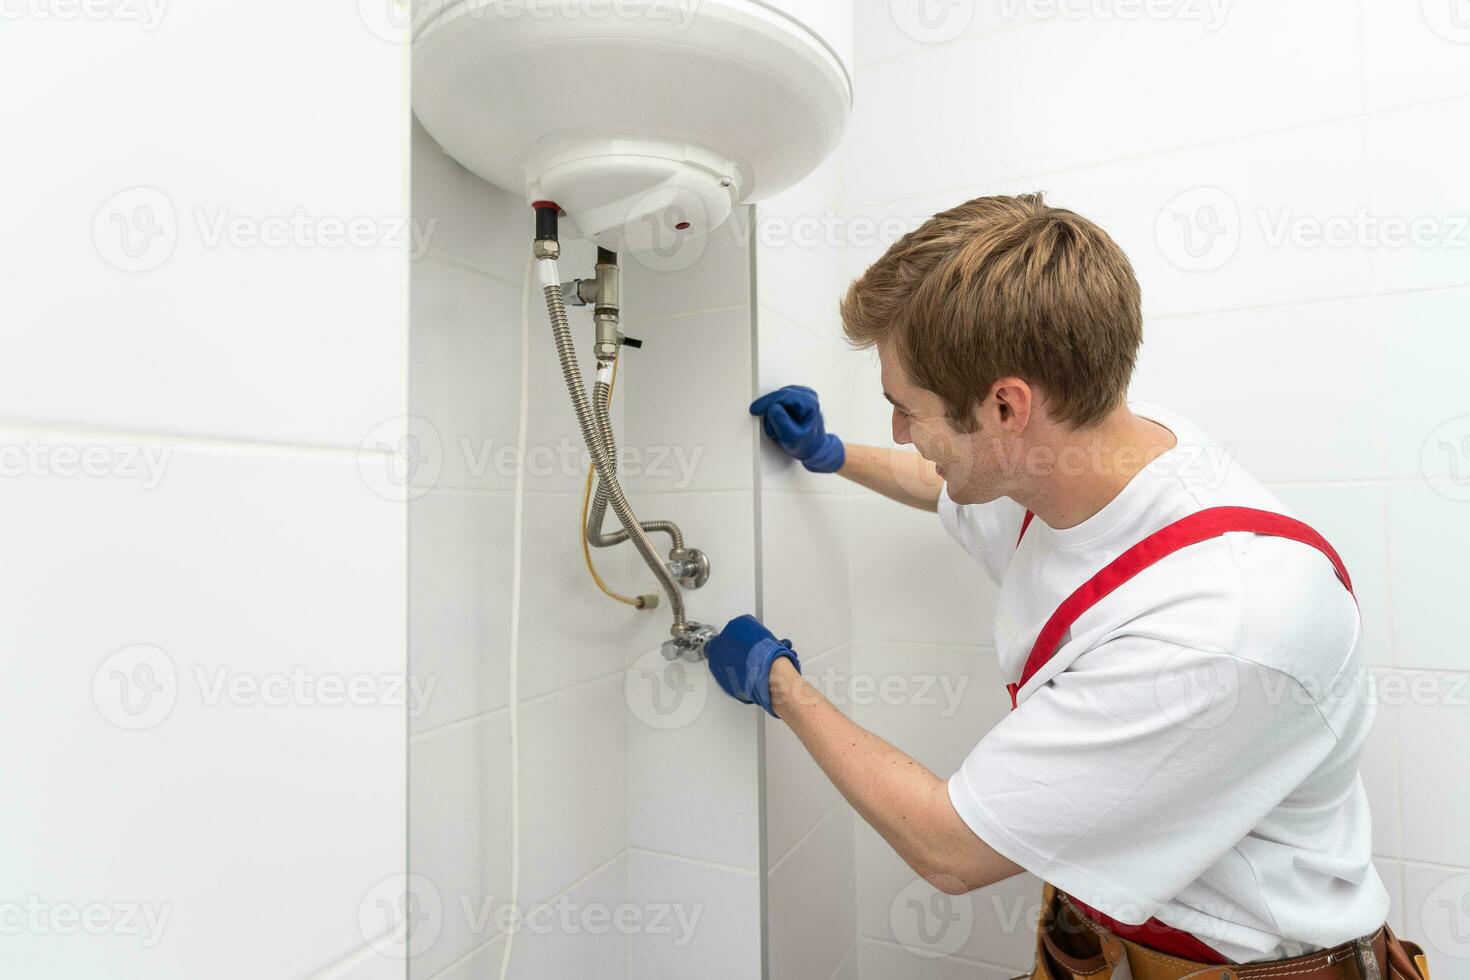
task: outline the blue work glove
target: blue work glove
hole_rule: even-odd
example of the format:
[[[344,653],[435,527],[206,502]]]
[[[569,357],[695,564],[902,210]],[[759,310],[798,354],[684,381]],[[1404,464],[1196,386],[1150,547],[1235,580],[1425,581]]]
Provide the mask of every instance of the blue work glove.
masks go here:
[[[845,460],[845,446],[839,438],[825,431],[817,393],[809,387],[789,385],[761,396],[750,405],[751,414],[761,416],[763,432],[776,442],[787,454],[801,462],[810,472],[829,473],[839,471]]]
[[[769,673],[774,662],[781,657],[788,657],[800,673],[800,662],[789,640],[779,640],[753,616],[746,614],[730,620],[719,634],[707,642],[705,650],[710,669],[720,687],[730,696],[746,704],[757,703],[774,717],[778,717],[772,709],[769,685]]]

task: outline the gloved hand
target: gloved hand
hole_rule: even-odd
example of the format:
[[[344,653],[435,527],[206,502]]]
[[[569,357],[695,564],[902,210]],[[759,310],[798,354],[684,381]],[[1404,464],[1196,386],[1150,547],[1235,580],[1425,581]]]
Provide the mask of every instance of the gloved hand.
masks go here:
[[[710,669],[720,687],[732,697],[744,703],[757,703],[774,717],[778,717],[772,708],[769,687],[769,673],[774,662],[781,657],[789,658],[800,673],[800,662],[789,640],[777,640],[771,632],[754,617],[747,614],[731,619],[719,634],[708,641],[705,650]]]
[[[825,431],[817,393],[809,387],[789,385],[761,396],[750,405],[750,413],[761,417],[763,431],[791,456],[801,462],[810,472],[829,473],[839,471],[845,460],[845,448],[840,438]]]

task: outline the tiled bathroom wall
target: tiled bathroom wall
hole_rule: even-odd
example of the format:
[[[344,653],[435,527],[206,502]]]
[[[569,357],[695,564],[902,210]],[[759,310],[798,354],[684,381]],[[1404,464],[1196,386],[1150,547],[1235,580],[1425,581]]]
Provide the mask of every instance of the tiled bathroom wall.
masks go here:
[[[715,688],[703,664],[668,663],[658,650],[669,629],[667,605],[642,613],[602,596],[585,570],[579,533],[586,455],[558,366],[539,288],[530,298],[528,416],[524,452],[518,451],[522,298],[532,224],[525,202],[468,174],[415,125],[413,161],[414,214],[439,223],[431,249],[413,265],[410,405],[441,452],[410,506],[410,659],[414,676],[437,685],[427,712],[410,721],[410,882],[439,913],[437,934],[411,950],[411,977],[498,977],[506,939],[503,910],[515,906],[529,917],[512,941],[511,977],[756,976],[760,967],[758,720]],[[713,564],[708,585],[685,593],[689,618],[717,624],[754,606],[753,438],[747,414],[752,357],[749,254],[739,220],[705,241],[692,241],[648,264],[623,255],[624,330],[644,347],[623,350],[614,410],[624,482],[641,520],[672,519]],[[519,775],[512,777],[510,621],[516,467],[524,467],[518,691]],[[592,554],[608,585],[627,595],[658,592],[656,583],[628,544]],[[561,266],[564,279],[592,275],[593,248],[566,235]],[[590,309],[572,307],[571,322],[580,350],[590,351]],[[519,894],[512,900],[512,807],[519,808]],[[551,924],[538,928],[538,905]]]
[[[5,235],[0,236],[0,346],[0,600],[6,680],[0,688],[5,921],[0,974],[21,977],[393,977],[393,965],[368,947],[386,926],[372,897],[397,883],[405,865],[404,635],[405,526],[388,455],[375,447],[404,412],[403,360],[407,278],[406,50],[371,33],[352,7],[227,3],[129,7],[12,9],[3,29]],[[349,221],[370,232],[350,243],[340,236]]]

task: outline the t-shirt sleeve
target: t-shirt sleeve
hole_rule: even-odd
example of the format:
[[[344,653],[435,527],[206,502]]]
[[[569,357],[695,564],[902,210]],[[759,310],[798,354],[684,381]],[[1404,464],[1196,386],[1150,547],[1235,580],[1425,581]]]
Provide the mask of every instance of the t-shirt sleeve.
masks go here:
[[[1224,653],[1195,650],[1144,637],[1128,636],[1096,646],[1031,695],[988,733],[948,782],[949,796],[958,814],[982,840],[1015,863],[1121,922],[1144,922],[1234,847],[1317,767],[1333,748],[1335,738],[1311,699],[1282,673]]]
[[[960,505],[951,500],[946,486],[938,497],[938,512],[941,523],[949,534],[986,569],[992,579],[998,583],[1003,575],[1017,542],[1024,511],[1020,505],[1005,497],[981,504]]]

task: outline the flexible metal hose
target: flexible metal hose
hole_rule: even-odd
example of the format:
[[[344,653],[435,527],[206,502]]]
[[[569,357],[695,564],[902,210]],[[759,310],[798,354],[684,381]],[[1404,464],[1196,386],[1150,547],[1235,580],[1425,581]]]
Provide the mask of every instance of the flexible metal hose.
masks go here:
[[[630,539],[625,530],[603,531],[608,495],[608,491],[599,479],[587,524],[587,539],[592,546],[601,548],[619,544]],[[617,460],[616,442],[610,420],[610,403],[611,385],[598,379],[594,384],[592,404],[594,420],[610,459]],[[665,520],[640,521],[641,526],[647,533],[667,533],[671,539],[671,548],[681,551],[684,547],[683,534],[674,522]]]
[[[614,459],[600,436],[599,426],[591,408],[572,338],[561,289],[557,263],[553,258],[538,259],[555,344],[564,379],[582,435],[602,487],[606,488],[608,500],[629,538],[659,582],[668,598],[673,615],[672,634],[678,637],[684,633],[686,624],[683,600],[678,586],[638,521],[618,481]]]

